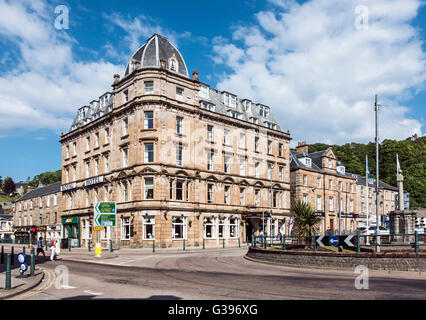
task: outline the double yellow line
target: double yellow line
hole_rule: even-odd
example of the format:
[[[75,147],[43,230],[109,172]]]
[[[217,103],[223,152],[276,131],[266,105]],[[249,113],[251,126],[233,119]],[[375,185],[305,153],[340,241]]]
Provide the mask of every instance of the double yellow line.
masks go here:
[[[55,272],[44,268],[40,268],[44,273],[44,282],[43,280],[40,286],[39,284],[36,288],[29,290],[29,291],[11,298],[7,300],[24,300],[30,297],[43,292],[50,288],[54,283],[56,278]]]

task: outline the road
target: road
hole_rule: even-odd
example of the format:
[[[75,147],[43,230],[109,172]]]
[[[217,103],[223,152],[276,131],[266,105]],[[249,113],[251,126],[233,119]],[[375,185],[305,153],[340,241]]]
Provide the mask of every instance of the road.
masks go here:
[[[229,248],[229,249],[194,252],[172,252],[157,254],[135,254],[128,253],[115,258],[102,260],[97,264],[79,261],[70,261],[60,260],[43,264],[42,267],[46,269],[46,276],[41,286],[16,298],[17,299],[39,300],[66,299],[74,300],[89,299],[153,299],[170,300],[174,299],[205,300],[250,300],[315,299],[366,299],[370,300],[381,299],[426,299],[426,278],[424,273],[406,272],[387,272],[369,271],[369,290],[356,290],[355,285],[356,272],[349,270],[344,271],[330,270],[306,269],[264,264],[243,259],[247,249]],[[68,270],[68,284],[65,278],[63,270]]]

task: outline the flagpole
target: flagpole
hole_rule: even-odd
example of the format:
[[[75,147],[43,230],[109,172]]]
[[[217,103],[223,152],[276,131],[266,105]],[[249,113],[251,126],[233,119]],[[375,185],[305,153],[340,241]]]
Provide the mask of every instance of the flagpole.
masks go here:
[[[369,180],[369,172],[368,159],[368,155],[366,155],[366,192],[367,192],[366,196],[366,200],[367,218],[367,234],[368,236],[369,224]],[[369,243],[369,239],[367,235],[366,240],[366,244],[368,245]]]

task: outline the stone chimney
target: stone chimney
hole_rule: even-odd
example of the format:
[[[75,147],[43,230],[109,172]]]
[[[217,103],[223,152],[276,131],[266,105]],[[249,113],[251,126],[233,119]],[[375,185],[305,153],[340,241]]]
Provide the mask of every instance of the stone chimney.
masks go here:
[[[198,81],[199,81],[199,72],[198,71],[194,71],[192,74],[193,76],[193,80]]]
[[[298,145],[296,149],[297,152],[302,153],[308,154],[308,145],[306,141],[302,141],[304,142],[298,142]]]
[[[117,84],[120,80],[120,75],[119,74],[115,74],[114,77],[114,84]]]

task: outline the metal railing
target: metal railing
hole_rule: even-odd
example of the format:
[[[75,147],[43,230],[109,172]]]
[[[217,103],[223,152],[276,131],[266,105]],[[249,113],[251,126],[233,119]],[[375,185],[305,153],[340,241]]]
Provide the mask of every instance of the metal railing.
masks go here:
[[[369,247],[373,247],[377,250],[378,247],[408,247],[413,248],[416,253],[419,253],[422,246],[426,246],[426,236],[420,242],[418,232],[407,234],[393,234],[385,235],[381,234],[377,235],[362,235],[358,232],[354,233],[344,234],[337,235],[341,237],[347,237],[352,236],[351,241],[352,247],[346,244],[340,245],[342,247],[358,253],[362,251],[362,248]],[[321,245],[317,242],[327,236],[335,236],[335,234],[327,234],[323,235],[302,236],[292,235],[285,235],[271,236],[267,235],[259,236],[252,236],[250,246],[253,248],[269,248],[287,250],[291,247],[296,248],[304,247],[311,248],[316,252]]]

